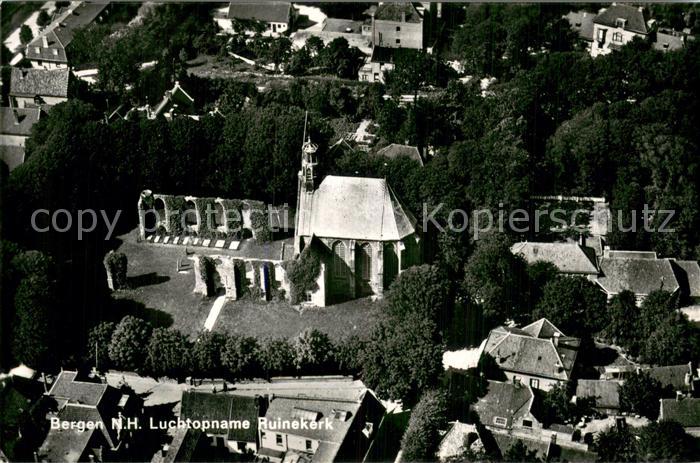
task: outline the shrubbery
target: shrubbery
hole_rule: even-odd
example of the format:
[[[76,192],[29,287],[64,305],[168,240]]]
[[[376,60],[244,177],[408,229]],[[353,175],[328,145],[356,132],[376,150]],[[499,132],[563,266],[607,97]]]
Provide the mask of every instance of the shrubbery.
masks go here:
[[[304,300],[307,292],[312,292],[318,289],[317,279],[321,270],[321,260],[317,250],[315,250],[313,245],[309,245],[304,249],[299,257],[295,260],[286,262],[285,269],[287,273],[287,277],[290,282],[291,290],[291,300],[292,304],[298,304]]]
[[[127,270],[128,262],[127,257],[124,253],[118,252],[112,252],[107,255],[106,263],[110,273],[111,273],[113,286],[115,290],[124,289],[128,287],[127,278]]]

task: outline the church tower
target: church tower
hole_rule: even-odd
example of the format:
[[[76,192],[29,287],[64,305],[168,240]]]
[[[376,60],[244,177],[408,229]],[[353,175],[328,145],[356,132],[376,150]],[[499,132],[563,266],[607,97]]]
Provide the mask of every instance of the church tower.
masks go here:
[[[302,147],[302,153],[301,168],[298,174],[298,190],[295,231],[295,253],[299,254],[306,243],[303,242],[303,237],[310,237],[311,218],[311,214],[313,195],[317,185],[317,158],[316,153],[318,149],[317,145],[312,143],[309,136]]]

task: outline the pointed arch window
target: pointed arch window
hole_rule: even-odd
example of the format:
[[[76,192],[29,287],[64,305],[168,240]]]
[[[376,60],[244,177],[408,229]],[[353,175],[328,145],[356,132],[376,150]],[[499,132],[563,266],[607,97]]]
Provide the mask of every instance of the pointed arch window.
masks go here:
[[[333,274],[335,278],[344,278],[346,275],[346,248],[344,242],[338,241],[333,244],[332,250],[333,252]]]

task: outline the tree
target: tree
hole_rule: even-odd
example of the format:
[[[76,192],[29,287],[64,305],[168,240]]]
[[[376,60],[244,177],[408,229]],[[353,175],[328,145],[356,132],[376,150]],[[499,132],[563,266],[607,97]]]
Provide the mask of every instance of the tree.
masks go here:
[[[198,375],[212,377],[217,377],[221,374],[222,364],[221,356],[226,344],[226,337],[219,333],[208,331],[203,331],[200,335],[195,343],[194,343],[190,357],[191,366]]]
[[[153,332],[147,348],[146,366],[149,372],[157,377],[164,376],[169,376],[177,378],[181,377],[187,370],[189,352],[191,347],[187,337],[177,330],[169,328],[155,328]]]
[[[656,419],[659,412],[659,400],[662,395],[662,388],[658,381],[645,372],[641,372],[632,376],[624,381],[619,390],[620,400],[620,405],[622,410],[642,415],[650,419]]]
[[[440,439],[440,432],[447,425],[447,408],[444,393],[436,390],[430,390],[425,392],[411,413],[408,426],[401,440],[401,447],[405,461],[415,462],[420,461],[435,461],[435,455]]]
[[[295,356],[294,347],[285,339],[268,339],[262,342],[259,359],[261,368],[268,378],[274,375],[282,375],[289,374],[294,368],[294,362]]]
[[[630,462],[639,461],[637,451],[635,438],[626,425],[621,427],[612,427],[604,431],[598,433],[593,446],[598,455],[599,461]]]
[[[639,320],[639,310],[636,304],[635,294],[630,291],[626,290],[614,295],[608,305],[609,322],[605,329],[605,334],[608,339],[634,353],[638,352],[639,347],[638,344],[640,339]]]
[[[538,462],[543,461],[537,457],[537,451],[533,450],[530,450],[524,445],[523,441],[519,439],[516,443],[511,446],[504,454],[503,457],[504,461],[511,462]]]
[[[254,378],[258,375],[260,370],[258,361],[259,351],[260,348],[256,339],[252,337],[246,337],[228,336],[224,349],[221,355],[222,366],[227,369],[228,373],[237,379],[242,378]]]
[[[483,307],[484,313],[491,324],[499,324],[510,318],[520,319],[524,316],[522,308],[525,288],[527,265],[521,256],[515,255],[510,251],[510,242],[504,234],[495,233],[486,236],[478,242],[474,251],[468,260],[465,269],[464,290],[477,303]]]
[[[38,16],[37,17],[37,25],[42,28],[43,28],[50,23],[51,19],[48,13],[45,9],[41,9]]]
[[[105,371],[110,365],[109,351],[108,351],[111,340],[116,327],[115,323],[111,322],[101,322],[90,330],[88,337],[88,342],[86,348],[86,356],[96,367],[100,371]]]
[[[638,449],[639,458],[644,461],[692,461],[696,459],[698,454],[699,449],[697,439],[686,433],[685,429],[677,422],[664,420],[657,422],[652,422],[642,428],[639,434]]]
[[[643,346],[642,357],[645,362],[660,365],[671,365],[685,363],[697,358],[698,352],[700,354],[698,329],[692,326],[684,314],[672,313],[650,335]]]
[[[19,33],[20,42],[23,44],[27,44],[32,41],[33,37],[33,33],[31,29],[27,24],[23,24],[20,29],[20,35]]]
[[[639,321],[640,339],[648,339],[651,335],[658,327],[662,326],[669,316],[676,309],[676,299],[667,291],[661,290],[651,291],[642,302],[639,312]]]
[[[571,402],[572,395],[568,385],[561,382],[555,386],[544,394],[541,401],[542,409],[543,423],[547,426],[553,423],[575,423],[589,410],[585,410],[583,404],[575,404]]]
[[[118,368],[128,370],[137,371],[143,368],[146,359],[148,343],[152,329],[150,324],[142,319],[131,316],[125,316],[118,324],[113,334],[108,350],[110,358]]]
[[[579,336],[586,336],[597,332],[605,326],[605,321],[607,308],[605,295],[598,289],[597,285],[582,277],[567,277],[561,276],[545,286],[543,295],[535,310],[534,318],[546,318],[568,335]]]
[[[322,371],[330,362],[333,358],[334,346],[326,334],[314,329],[309,329],[299,334],[294,343],[294,365],[298,372],[315,372]]]
[[[447,314],[449,285],[445,277],[436,266],[423,265],[412,267],[401,273],[391,286],[387,296],[388,304],[387,310],[395,317],[401,318],[411,314],[416,314],[427,317],[437,322],[445,320]]]

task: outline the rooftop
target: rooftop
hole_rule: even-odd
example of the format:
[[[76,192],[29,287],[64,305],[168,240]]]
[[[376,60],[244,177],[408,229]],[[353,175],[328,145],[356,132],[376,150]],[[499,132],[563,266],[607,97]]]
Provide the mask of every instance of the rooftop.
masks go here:
[[[511,248],[512,254],[519,254],[529,263],[533,263],[539,261],[549,262],[556,266],[560,272],[570,274],[595,275],[599,274],[595,262],[595,252],[590,248],[585,248],[577,243],[568,243],[522,242],[514,244]]]
[[[574,366],[580,342],[579,339],[561,335],[550,338],[540,337],[535,337],[529,332],[538,332],[540,336],[556,327],[546,320],[527,326],[528,330],[508,328],[503,326],[493,329],[489,334],[484,349],[484,353],[490,354],[502,370],[510,371],[561,380],[569,379]],[[542,327],[538,331],[537,324],[541,323]]]
[[[288,2],[271,1],[262,3],[258,2],[247,3],[243,2],[232,1],[229,6],[228,17],[238,19],[280,23],[288,23],[290,20],[292,4]]]
[[[393,143],[375,152],[377,156],[382,156],[391,159],[395,159],[401,157],[405,157],[414,160],[423,167],[423,160],[417,147],[408,145],[406,145]]]
[[[700,398],[685,398],[681,399],[661,399],[660,420],[673,420],[678,422],[684,427],[700,427]]]
[[[319,237],[339,238],[380,241],[398,241],[416,232],[416,220],[412,215],[400,202],[388,184],[384,179],[332,176],[325,177],[313,196],[310,230],[300,230],[300,233],[306,236],[315,235]]]
[[[697,261],[692,261],[672,260],[671,263],[682,291],[689,297],[694,298],[700,297],[700,267]]]
[[[691,384],[686,382],[687,379],[691,380],[693,371],[689,364],[684,364],[680,365],[653,367],[646,371],[650,376],[658,381],[665,388],[670,388],[674,391],[687,391],[691,389]]]
[[[63,399],[71,403],[75,403],[83,405],[96,406],[99,404],[109,387],[107,384],[82,381],[76,380],[77,372],[71,371],[62,371],[56,379],[49,392],[50,395],[57,399]]]
[[[591,398],[595,400],[595,407],[602,408],[619,409],[620,405],[620,397],[619,393],[620,385],[617,381],[589,380],[580,378],[577,382],[576,394],[577,398]]]
[[[613,5],[601,11],[594,19],[594,23],[610,27],[622,27],[624,30],[644,34],[648,34],[648,31],[642,9],[637,7],[624,4],[613,4]]]
[[[489,380],[488,387],[486,395],[480,398],[472,407],[479,416],[480,422],[486,426],[497,426],[505,428],[510,428],[515,421],[529,413],[534,399],[534,395],[532,389],[527,385],[500,382]],[[507,421],[502,424],[496,424],[496,418],[502,418]]]
[[[608,294],[616,294],[628,289],[638,295],[647,295],[655,290],[663,290],[673,293],[680,287],[672,268],[669,259],[625,258],[614,258],[602,257],[599,263],[602,275],[597,278],[598,283]]]
[[[376,20],[415,23],[420,23],[423,19],[411,2],[386,2],[379,5],[374,12],[374,16]]]
[[[43,69],[21,68],[13,67],[11,73],[10,96],[16,96],[33,97],[37,95],[43,96],[62,97],[67,97],[70,72],[70,69],[55,69],[51,70]]]
[[[40,108],[20,108],[0,107],[0,134],[4,135],[27,136],[31,135],[31,128],[40,118]]]
[[[564,16],[568,21],[573,29],[577,32],[580,38],[589,41],[593,41],[593,20],[596,14],[584,11],[573,11]]]
[[[259,412],[258,400],[254,397],[237,395],[222,392],[218,393],[191,390],[183,393],[181,404],[181,414],[183,418],[202,419],[216,421],[227,420],[236,420],[247,421],[250,425],[248,429],[238,429],[210,430],[212,434],[227,435],[228,440],[251,442],[256,441]]]

